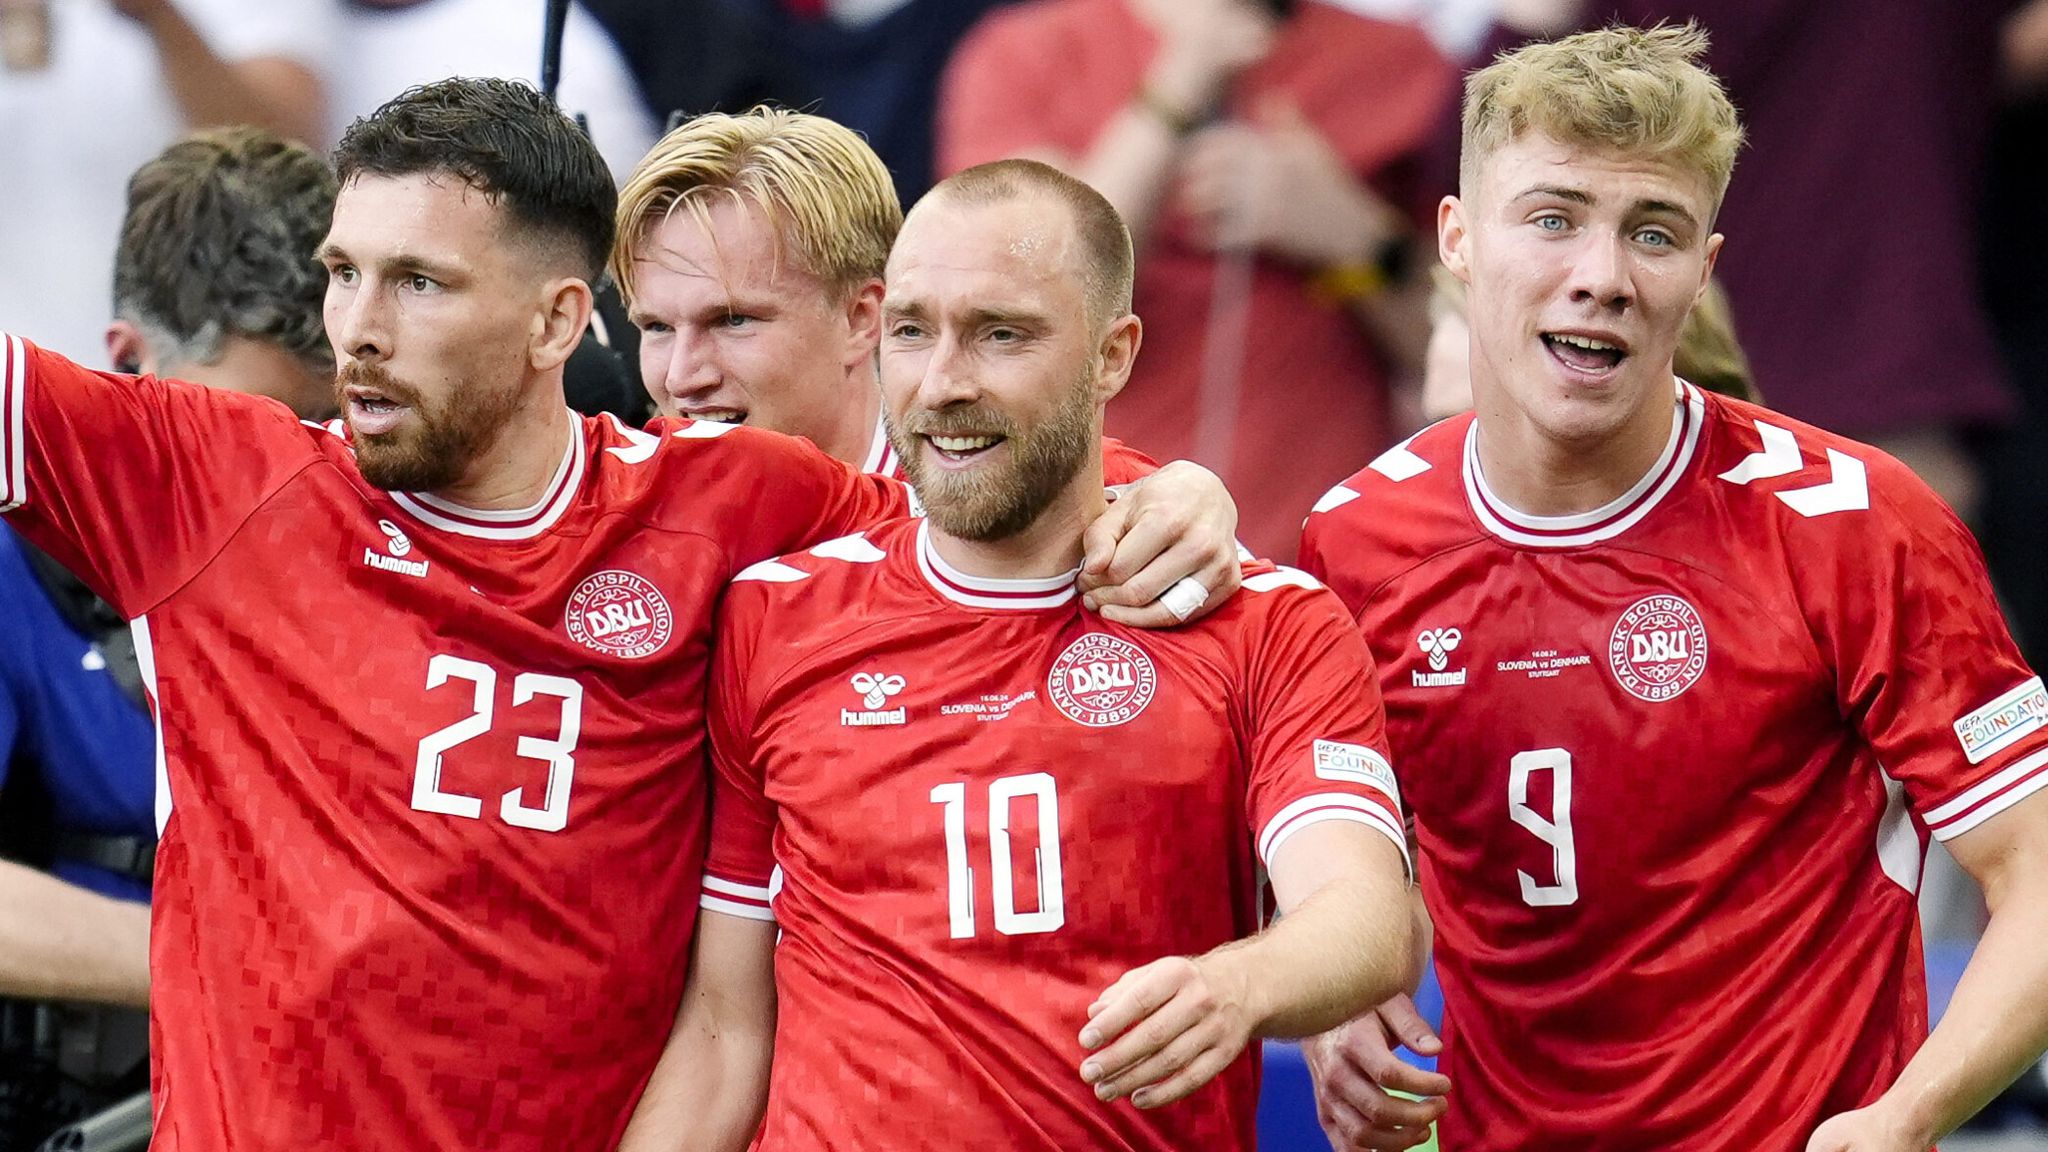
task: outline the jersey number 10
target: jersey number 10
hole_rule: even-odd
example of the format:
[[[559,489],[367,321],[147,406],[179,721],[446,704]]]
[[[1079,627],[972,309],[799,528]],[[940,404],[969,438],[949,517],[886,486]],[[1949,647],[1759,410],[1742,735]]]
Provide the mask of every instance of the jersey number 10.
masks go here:
[[[1046,772],[1000,778],[990,783],[988,791],[990,862],[996,932],[1010,936],[1053,932],[1064,924],[1064,899],[1057,792],[1054,778]],[[948,865],[950,936],[955,940],[975,937],[975,894],[968,856],[966,782],[950,782],[931,789],[930,802],[942,805]],[[1035,851],[1037,883],[1037,911],[1020,912],[1015,909],[1013,854],[1010,819],[1013,802],[1028,797],[1037,801],[1038,846]]]

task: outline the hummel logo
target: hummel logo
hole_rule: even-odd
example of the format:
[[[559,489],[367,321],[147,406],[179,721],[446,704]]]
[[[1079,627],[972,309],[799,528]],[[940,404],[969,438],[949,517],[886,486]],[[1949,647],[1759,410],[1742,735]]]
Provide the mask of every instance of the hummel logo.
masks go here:
[[[384,571],[394,572],[422,579],[428,574],[429,564],[426,560],[403,560],[412,550],[413,544],[401,529],[389,520],[379,520],[378,526],[388,539],[385,546],[388,556],[366,547],[362,558],[367,566]]]
[[[907,722],[906,708],[884,709],[887,698],[900,692],[906,687],[906,680],[900,675],[875,675],[863,672],[853,676],[850,681],[851,687],[861,694],[865,710],[841,709],[841,726],[868,726],[901,725]]]
[[[1466,682],[1466,670],[1446,671],[1450,653],[1458,648],[1462,640],[1461,630],[1454,628],[1427,629],[1417,636],[1418,647],[1427,657],[1430,672],[1411,671],[1413,687],[1461,686]]]
[[[1432,670],[1442,671],[1447,667],[1448,653],[1456,649],[1462,640],[1462,634],[1457,628],[1426,630],[1418,636],[1418,646],[1426,654]]]

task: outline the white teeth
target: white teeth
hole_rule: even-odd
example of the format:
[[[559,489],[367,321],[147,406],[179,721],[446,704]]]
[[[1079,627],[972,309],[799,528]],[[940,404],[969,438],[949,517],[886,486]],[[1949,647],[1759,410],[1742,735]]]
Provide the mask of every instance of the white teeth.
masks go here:
[[[964,437],[931,436],[931,441],[935,446],[947,452],[960,453],[974,451],[994,445],[1001,438],[989,436]]]
[[[693,420],[730,424],[743,423],[746,417],[746,413],[736,410],[703,410],[686,414]]]
[[[1602,351],[1620,351],[1619,346],[1611,343],[1591,338],[1568,334],[1551,334],[1550,339],[1562,343],[1589,350]]]

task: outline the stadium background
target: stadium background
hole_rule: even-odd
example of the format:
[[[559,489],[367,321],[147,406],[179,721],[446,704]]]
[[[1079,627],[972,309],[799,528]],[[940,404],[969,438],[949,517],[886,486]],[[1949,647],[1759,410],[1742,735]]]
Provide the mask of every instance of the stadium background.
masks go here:
[[[1880,443],[1916,466],[1979,532],[2016,633],[2038,667],[2048,646],[2048,241],[2035,221],[2048,194],[2048,0],[1703,0],[1689,5],[1629,0],[1183,0],[1150,35],[1162,41],[1206,10],[1241,4],[1283,24],[1325,7],[1346,14],[1307,116],[1366,194],[1417,229],[1455,176],[1455,70],[1522,39],[1605,19],[1697,18],[1715,38],[1715,58],[1752,131],[1722,223],[1730,238],[1722,274],[1764,398],[1794,415]],[[107,279],[127,173],[186,128],[236,115],[329,148],[349,121],[410,84],[453,74],[540,78],[544,0],[0,0],[0,188],[0,329],[28,334],[89,365],[106,367]],[[887,161],[906,204],[963,158],[1088,129],[1085,113],[1034,102],[1031,59],[997,80],[1016,86],[1015,112],[989,112],[982,74],[1001,56],[986,23],[1037,5],[1146,9],[1146,0],[575,0],[563,40],[560,94],[622,177],[672,116],[772,101],[817,111],[860,129]],[[1267,552],[1286,553],[1305,508],[1269,477],[1286,472],[1318,491],[1417,425],[1428,319],[1417,310],[1407,331],[1368,326],[1362,357],[1310,382],[1266,354],[1290,332],[1250,325],[1267,293],[1287,315],[1330,310],[1330,286],[1277,245],[1191,245],[1169,224],[1143,254],[1154,297],[1195,301],[1172,338],[1198,350],[1146,385],[1143,402],[1180,415],[1178,432],[1152,419],[1114,431],[1157,456],[1189,454],[1222,472],[1243,501],[1247,535]],[[1967,881],[1936,852],[1922,902],[1936,1012],[1969,954],[1982,910]],[[2037,1069],[1948,1148],[2048,1148],[2048,1080]],[[1321,1148],[1296,1055],[1273,1051],[1262,1123],[1266,1149]],[[1279,35],[1226,80],[1247,85],[1293,48]],[[1317,388],[1358,401],[1362,416],[1348,423],[1323,409]],[[612,368],[632,376],[631,329],[617,324]],[[201,59],[165,39],[180,22],[211,48]],[[1038,71],[1115,65],[1042,59]],[[1279,133],[1259,115],[1245,128]]]

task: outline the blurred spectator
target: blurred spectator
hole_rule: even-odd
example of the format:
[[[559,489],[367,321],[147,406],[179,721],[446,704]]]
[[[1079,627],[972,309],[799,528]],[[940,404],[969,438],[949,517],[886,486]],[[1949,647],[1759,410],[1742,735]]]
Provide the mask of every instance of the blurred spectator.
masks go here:
[[[327,228],[335,196],[335,180],[327,165],[305,148],[249,127],[198,133],[175,144],[130,179],[129,206],[114,267],[114,320],[105,333],[109,359],[123,372],[175,377],[209,386],[273,396],[306,420],[335,416],[334,361],[321,321],[327,274],[313,256]]]
[[[1499,0],[1330,0],[1340,6],[1361,14],[1384,20],[1405,20],[1422,26],[1446,57],[1454,61],[1470,61],[1483,43],[1495,20]]]
[[[645,101],[660,119],[679,113],[686,117],[712,111],[735,112],[768,102],[797,107],[811,100],[784,46],[778,43],[775,0],[582,0],[617,45],[638,82]]]
[[[1421,395],[1422,419],[1432,422],[1469,410],[1473,406],[1470,366],[1470,330],[1466,316],[1464,286],[1441,264],[1431,268],[1433,290],[1430,302],[1431,333]],[[1707,390],[1754,403],[1761,401],[1733,325],[1728,299],[1718,282],[1711,282],[1681,329],[1673,367],[1678,377]]]
[[[412,86],[453,76],[483,76],[519,79],[538,86],[546,6],[538,0],[346,0],[336,51],[327,76],[332,89],[330,135],[337,140],[347,126]],[[591,137],[616,178],[622,180],[659,135],[659,121],[644,99],[618,45],[580,1],[571,4],[564,34],[557,103],[568,113],[585,117]]]
[[[7,144],[5,210],[0,216],[0,320],[10,328],[37,332],[48,348],[87,363],[99,363],[108,266],[112,263],[126,175],[189,127],[250,121],[301,139],[320,142],[323,112],[319,72],[330,46],[331,0],[0,0],[0,140]]]
[[[2048,235],[2036,223],[2048,201],[2048,0],[2033,0],[2015,12],[2006,27],[2004,59],[2009,101],[1996,126],[1981,239],[1986,296],[2000,345],[2021,401],[2021,415],[2009,432],[1991,443],[1983,524],[1985,549],[2020,643],[2037,669],[2048,662],[2048,545]]]
[[[915,202],[933,184],[934,124],[940,78],[957,44],[985,13],[1016,0],[751,0],[752,5],[766,11],[776,31],[775,42],[787,55],[808,107],[862,134],[890,171],[901,203]]]
[[[1976,470],[1960,446],[1964,430],[2009,418],[2013,407],[1978,291],[1975,236],[1997,89],[1997,29],[2010,0],[1599,0],[1501,0],[1502,26],[1490,48],[1614,20],[1639,25],[1695,18],[1713,37],[1707,65],[1724,80],[1749,129],[1749,144],[1716,228],[1730,238],[1715,269],[1733,299],[1757,378],[1773,407],[1822,427],[1874,443],[1904,460],[1968,519],[1976,503]]]
[[[155,739],[144,701],[142,672],[125,620],[52,561],[0,526],[0,837],[0,997],[0,1047],[0,1150],[30,1146],[58,1125],[144,1087],[147,1023],[139,1012],[95,1011],[55,1000],[142,1008],[148,999],[148,900],[155,839]],[[284,401],[304,417],[331,412],[333,371],[320,316],[326,276],[312,255],[331,217],[336,184],[324,161],[305,147],[244,126],[203,132],[176,143],[133,174],[114,268],[116,319],[106,332],[109,354],[124,365]]]
[[[1418,239],[1428,237],[1432,204],[1418,183],[1421,147],[1455,89],[1455,74],[1417,28],[1367,19],[1314,0],[1040,0],[994,13],[964,41],[947,75],[940,115],[939,164],[942,173],[1005,156],[1024,155],[1053,162],[1096,186],[1122,211],[1140,248],[1136,309],[1147,327],[1146,354],[1111,414],[1111,432],[1154,457],[1190,457],[1221,472],[1244,509],[1245,540],[1263,554],[1290,555],[1309,506],[1360,456],[1374,454],[1389,440],[1388,379],[1419,366],[1427,333]]]

